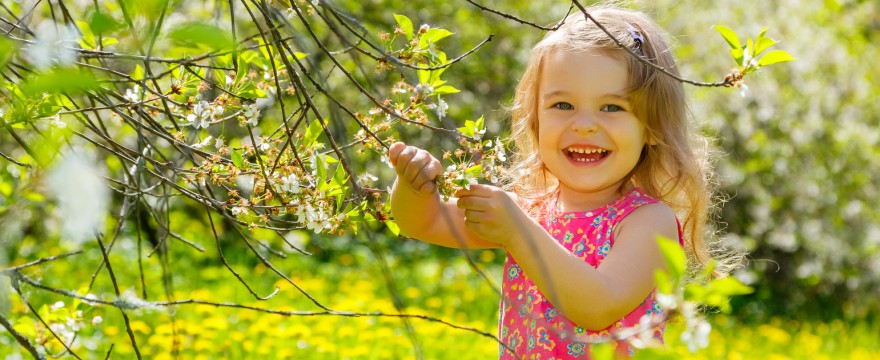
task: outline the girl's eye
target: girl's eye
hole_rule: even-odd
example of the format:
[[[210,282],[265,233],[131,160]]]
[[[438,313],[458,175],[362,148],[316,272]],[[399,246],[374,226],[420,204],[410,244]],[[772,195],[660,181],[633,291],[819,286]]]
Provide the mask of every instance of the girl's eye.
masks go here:
[[[553,105],[553,107],[558,109],[561,110],[573,110],[573,105],[570,104],[565,102],[561,102]]]
[[[610,104],[606,105],[605,105],[599,110],[606,112],[615,112],[624,111],[624,110],[621,106]]]

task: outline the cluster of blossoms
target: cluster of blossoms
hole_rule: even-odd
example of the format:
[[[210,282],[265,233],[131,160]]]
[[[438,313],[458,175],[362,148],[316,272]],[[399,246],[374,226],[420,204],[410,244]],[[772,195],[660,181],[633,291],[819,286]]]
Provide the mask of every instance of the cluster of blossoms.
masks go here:
[[[103,322],[102,316],[95,316],[87,322],[81,309],[72,311],[68,309],[63,301],[58,301],[48,308],[48,315],[44,319],[48,325],[48,330],[42,322],[35,322],[36,336],[34,340],[36,344],[45,345],[54,340],[56,335],[66,344],[72,343],[77,334],[88,326],[95,326]]]
[[[291,215],[297,223],[316,233],[337,233],[343,230],[346,218],[344,214],[338,213],[335,197],[329,195],[327,191],[318,189],[309,176],[305,175],[297,168],[291,169],[285,169],[269,177],[268,182],[258,177],[250,182],[254,194],[251,199],[241,198],[237,200],[230,200],[231,204],[230,210],[233,216],[243,221],[247,219],[253,206],[261,202],[266,203],[276,198],[283,206],[270,207],[267,213],[276,216]],[[255,211],[264,223],[270,221],[270,217],[266,214],[260,214]],[[267,185],[274,189],[274,193],[268,189]],[[233,195],[239,195],[235,191]]]
[[[476,184],[480,178],[485,179],[494,184],[500,183],[503,170],[503,165],[507,158],[503,142],[498,138],[482,142],[478,141],[476,147],[465,139],[460,143],[464,146],[452,152],[445,152],[443,156],[444,160],[452,159],[453,164],[447,166],[443,174],[437,181],[440,192],[444,199],[448,199],[458,188],[468,188],[472,184]]]

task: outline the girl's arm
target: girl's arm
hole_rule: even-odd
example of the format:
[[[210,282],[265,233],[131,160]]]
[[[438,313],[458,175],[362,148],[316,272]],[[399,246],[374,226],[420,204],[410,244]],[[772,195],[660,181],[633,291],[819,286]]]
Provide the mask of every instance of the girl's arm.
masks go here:
[[[673,211],[667,206],[659,203],[644,205],[634,211],[618,225],[613,248],[597,269],[593,267],[567,250],[547,233],[540,225],[516,207],[510,196],[501,190],[494,187],[475,185],[468,191],[460,191],[458,206],[468,210],[467,226],[484,239],[501,243],[556,309],[577,324],[591,330],[600,330],[606,328],[629,313],[639,305],[655,287],[653,272],[666,266],[655,239],[657,235],[678,239],[678,228]]]
[[[389,147],[389,158],[398,175],[391,192],[391,211],[402,234],[430,243],[455,248],[499,248],[499,244],[483,240],[464,226],[464,211],[454,206],[456,199],[446,202],[441,201],[434,179],[443,173],[440,162],[427,151],[398,142]]]
[[[678,231],[673,211],[663,204],[648,204],[634,211],[618,225],[620,230],[611,250],[598,268],[594,268],[567,250],[534,221],[527,236],[513,237],[506,248],[547,298],[557,309],[572,321],[591,330],[604,329],[625,316],[642,303],[655,286],[653,271],[664,268],[664,260],[655,239],[658,234],[673,239],[678,239]]]

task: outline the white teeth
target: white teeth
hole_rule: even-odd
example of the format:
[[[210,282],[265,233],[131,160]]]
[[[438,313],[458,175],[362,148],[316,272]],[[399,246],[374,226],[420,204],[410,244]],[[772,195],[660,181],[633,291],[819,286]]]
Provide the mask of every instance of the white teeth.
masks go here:
[[[571,153],[585,154],[602,153],[606,153],[608,150],[594,148],[590,149],[578,148],[566,148]],[[578,162],[586,163],[587,162],[594,162],[599,160],[597,159],[592,159],[576,157],[571,158]]]
[[[602,149],[593,149],[573,148],[572,148],[567,149],[571,152],[575,153],[586,154],[599,153],[603,153],[607,151],[608,150]]]

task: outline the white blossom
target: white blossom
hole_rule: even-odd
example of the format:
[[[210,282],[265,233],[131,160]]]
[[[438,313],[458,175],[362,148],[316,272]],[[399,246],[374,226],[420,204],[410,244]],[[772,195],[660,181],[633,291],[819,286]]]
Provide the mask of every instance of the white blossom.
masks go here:
[[[25,54],[29,61],[36,67],[42,69],[47,69],[55,65],[63,66],[73,64],[77,58],[77,50],[75,49],[78,37],[78,31],[71,25],[66,26],[58,24],[50,20],[44,20],[35,29],[36,39],[25,50]]]
[[[246,208],[238,206],[231,208],[231,210],[232,214],[236,216],[238,215],[246,212]]]
[[[65,305],[63,301],[57,301],[49,308],[53,311],[55,311],[64,307]]]
[[[78,243],[85,241],[93,237],[98,230],[102,228],[109,200],[109,193],[100,176],[100,170],[94,163],[91,156],[86,149],[80,148],[75,151],[69,151],[62,157],[62,161],[52,172],[48,179],[48,187],[58,200],[56,210],[59,218],[62,222],[62,233],[66,239]]]
[[[225,110],[223,106],[218,104],[215,104],[210,106],[210,117],[212,121],[219,121],[221,117]]]
[[[95,316],[91,321],[91,323],[93,326],[99,324],[103,322],[103,318],[100,316]]]
[[[124,96],[128,101],[133,102],[138,102],[140,99],[140,94],[139,85],[136,84],[133,88],[126,89],[126,92]]]
[[[61,120],[60,115],[61,114],[57,114],[51,117],[51,125],[56,127],[59,129],[63,129],[67,127],[67,123]]]
[[[300,186],[299,182],[297,178],[293,173],[282,179],[281,190],[295,194],[300,194]]]
[[[189,121],[189,125],[191,125],[197,129],[202,128],[207,128],[210,124],[211,113],[210,104],[206,101],[202,100],[194,106],[193,112],[187,116],[187,120]]]
[[[740,87],[740,93],[741,97],[746,97],[749,91],[749,89],[748,85],[744,84],[743,83]]]
[[[269,91],[266,93],[266,97],[260,98],[255,99],[255,105],[259,108],[269,108],[274,104],[275,100],[275,95],[273,95],[274,90],[275,92],[275,87],[268,87]]]
[[[224,141],[221,137],[217,137],[214,144],[214,147],[218,149],[224,146]]]
[[[686,324],[686,328],[681,335],[681,340],[688,348],[692,353],[707,347],[709,341],[708,337],[711,330],[711,325],[704,319],[699,317],[696,310],[696,305],[692,303],[685,303],[681,308]]]
[[[195,149],[199,149],[204,147],[207,146],[212,139],[212,136],[208,136],[202,141],[196,144],[191,145],[192,148]]]
[[[249,104],[242,107],[243,115],[246,119],[246,123],[252,126],[258,126],[258,120],[260,113],[260,111],[256,104]]]
[[[498,160],[503,162],[506,161],[506,152],[503,144],[501,140],[496,138],[495,143],[494,150]]]
[[[94,306],[99,305],[101,304],[94,302],[94,300],[99,300],[99,299],[95,294],[89,293],[83,298],[86,298],[82,301],[86,304]]]
[[[438,117],[442,118],[446,116],[446,112],[448,109],[448,105],[444,100],[440,99],[439,100],[439,95],[438,97],[438,103],[436,104],[430,104],[428,107],[433,110],[435,110],[438,116]]]
[[[659,292],[654,296],[657,302],[663,309],[668,310],[676,309],[677,307],[678,301],[675,295],[661,293]]]
[[[689,351],[693,353],[700,349],[708,347],[709,339],[709,335],[711,331],[711,324],[702,319],[695,319],[693,324],[689,323],[687,328],[681,335],[681,341],[686,344]]]
[[[358,184],[362,186],[366,185],[371,184],[378,180],[378,179],[379,178],[372,174],[368,173],[365,173],[360,176],[358,180]]]
[[[427,95],[429,95],[434,92],[434,88],[431,86],[427,84],[419,84],[415,86],[414,91],[416,94],[421,93]]]

